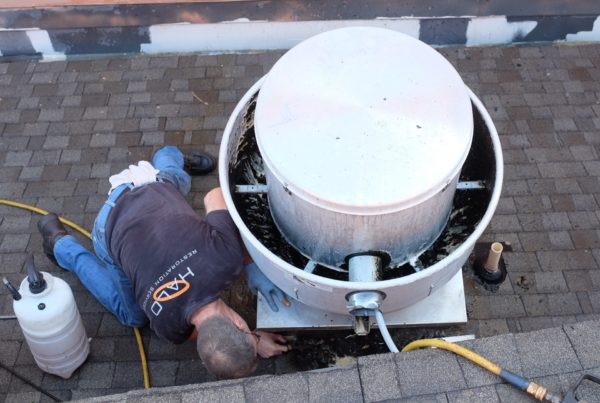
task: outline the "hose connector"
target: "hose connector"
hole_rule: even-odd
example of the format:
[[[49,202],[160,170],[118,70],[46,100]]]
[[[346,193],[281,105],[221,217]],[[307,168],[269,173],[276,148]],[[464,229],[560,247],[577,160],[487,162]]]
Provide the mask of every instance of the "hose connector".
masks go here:
[[[554,403],[560,403],[560,398],[557,396],[549,392],[547,388],[544,387],[533,382],[530,382],[527,388],[527,393],[533,396],[536,400]]]
[[[546,388],[533,382],[530,382],[527,388],[527,393],[533,396],[536,400],[543,401],[547,393],[548,392]]]

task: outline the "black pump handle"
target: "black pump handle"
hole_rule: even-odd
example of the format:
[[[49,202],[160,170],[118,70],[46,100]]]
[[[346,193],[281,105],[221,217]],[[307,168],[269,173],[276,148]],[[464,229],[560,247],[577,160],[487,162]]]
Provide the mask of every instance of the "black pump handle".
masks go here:
[[[37,270],[34,263],[34,257],[32,253],[30,253],[27,258],[26,263],[26,267],[30,291],[34,294],[38,294],[46,289],[47,285],[42,273]]]

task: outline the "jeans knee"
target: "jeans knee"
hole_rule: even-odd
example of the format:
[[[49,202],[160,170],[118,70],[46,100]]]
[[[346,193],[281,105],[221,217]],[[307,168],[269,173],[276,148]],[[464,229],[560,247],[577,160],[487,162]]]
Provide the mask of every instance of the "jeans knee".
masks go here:
[[[179,157],[179,156],[183,157],[183,153],[181,151],[177,146],[170,145],[166,145],[161,148],[155,152],[155,156],[163,154],[166,154]]]
[[[177,147],[173,146],[164,146],[155,153],[152,159],[153,166],[160,171],[171,170],[182,170],[184,165],[184,158],[183,154]]]
[[[70,235],[66,235],[59,238],[55,241],[53,252],[56,253],[61,253],[65,251],[71,247],[73,245],[79,245],[79,243],[76,238]]]
[[[77,239],[70,235],[66,235],[59,238],[54,244],[53,253],[58,262],[60,267],[69,270],[73,269],[74,261],[74,257],[86,249],[81,245]]]
[[[142,311],[138,309],[137,311],[127,313],[123,318],[119,318],[121,323],[126,326],[131,327],[135,327],[139,328],[143,327],[148,323],[148,319]]]

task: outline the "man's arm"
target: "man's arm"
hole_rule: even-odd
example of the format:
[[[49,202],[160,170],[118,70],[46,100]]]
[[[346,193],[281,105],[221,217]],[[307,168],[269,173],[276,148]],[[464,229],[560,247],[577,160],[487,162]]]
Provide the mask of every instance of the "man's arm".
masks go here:
[[[221,188],[214,188],[205,195],[204,202],[205,207],[207,215],[211,211],[228,209],[227,208]],[[242,242],[242,246],[244,257],[243,265],[246,265],[252,263],[252,259],[248,253]]]
[[[213,211],[220,210],[226,210],[227,208],[221,188],[218,187],[213,189],[207,193],[204,199],[205,210],[207,214]]]
[[[290,303],[285,294],[264,275],[252,261],[243,244],[240,239],[241,246],[244,254],[244,264],[247,274],[249,287],[253,293],[260,291],[263,296],[273,311],[279,311],[276,302],[278,299],[283,306],[289,307]],[[204,199],[204,203],[207,214],[216,210],[223,210],[227,209],[223,194],[220,188],[215,188],[208,192]]]

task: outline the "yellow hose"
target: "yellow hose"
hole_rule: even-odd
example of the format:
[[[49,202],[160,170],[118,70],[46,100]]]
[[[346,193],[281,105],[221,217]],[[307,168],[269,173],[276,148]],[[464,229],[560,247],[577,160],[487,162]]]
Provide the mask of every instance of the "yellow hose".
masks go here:
[[[561,400],[559,396],[549,391],[544,387],[528,380],[507,370],[503,370],[501,367],[468,349],[456,344],[437,339],[422,339],[410,343],[402,349],[402,352],[407,352],[416,349],[426,347],[434,347],[446,350],[454,353],[463,357],[487,370],[503,379],[513,386],[532,396],[537,400],[555,403],[559,403]]]
[[[150,386],[150,381],[148,367],[145,353],[142,339],[140,330],[137,328],[133,328],[138,346],[140,355],[141,365],[142,363],[143,374],[144,388],[149,390]]]
[[[471,361],[496,375],[500,376],[501,368],[497,365],[481,356],[459,345],[441,340],[435,339],[423,339],[421,340],[417,340],[406,345],[401,351],[403,352],[407,352],[415,349],[427,347],[434,347],[450,351]]]
[[[150,387],[150,380],[146,357],[141,334],[138,328],[133,328],[138,346],[142,366],[144,382],[144,388],[149,389]],[[6,205],[31,211],[43,215],[47,215],[49,212],[45,210],[25,204],[4,199],[0,199],[0,205]],[[70,227],[91,239],[91,233],[75,223],[60,216],[59,220],[64,224]]]
[[[11,206],[35,212],[42,215],[47,215],[49,212],[45,210],[32,206],[25,204],[3,199],[0,199],[0,204]],[[87,237],[91,239],[91,233],[75,223],[62,217],[59,217],[60,221],[64,224],[78,231]]]

